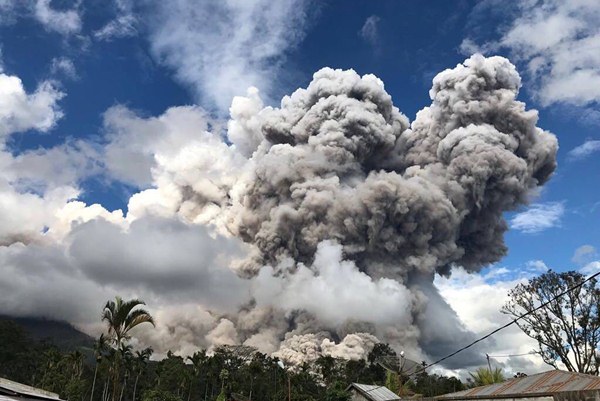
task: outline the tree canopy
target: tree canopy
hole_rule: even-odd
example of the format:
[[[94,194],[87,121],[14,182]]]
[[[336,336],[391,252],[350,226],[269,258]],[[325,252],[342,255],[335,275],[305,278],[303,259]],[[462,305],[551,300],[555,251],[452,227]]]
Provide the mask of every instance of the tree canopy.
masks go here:
[[[504,374],[500,368],[496,368],[492,370],[485,368],[479,368],[474,372],[470,372],[469,374],[471,378],[473,387],[483,386],[498,383],[504,382],[505,380]]]
[[[600,340],[600,318],[598,308],[600,304],[600,291],[597,287],[596,279],[585,282],[585,276],[579,272],[571,271],[558,273],[551,270],[539,276],[519,285],[509,292],[509,300],[502,308],[502,312],[516,318],[527,312],[532,312],[516,323],[524,333],[538,342],[538,353],[547,364],[559,369],[559,361],[570,371],[597,375],[599,371],[599,360],[596,353]],[[579,284],[580,286],[561,297],[553,300],[559,294]],[[535,310],[539,305],[551,301],[546,307]]]
[[[365,360],[345,360],[323,355],[313,362],[284,370],[280,367],[278,358],[241,346],[224,346],[211,350],[198,349],[193,355],[185,357],[169,352],[163,357],[156,358],[151,349],[133,349],[130,340],[130,330],[143,322],[154,322],[149,313],[139,307],[144,303],[138,300],[126,301],[118,298],[108,302],[103,310],[103,320],[108,323],[106,333],[102,334],[91,347],[84,347],[63,351],[49,344],[36,343],[17,325],[11,322],[0,322],[0,376],[58,393],[63,400],[71,401],[215,401],[224,397],[228,401],[235,394],[239,399],[258,400],[282,400],[288,398],[288,391],[292,401],[348,401],[349,393],[345,390],[351,382],[386,385],[386,372],[377,362],[383,356],[395,357],[395,352],[386,344],[377,344]],[[413,377],[402,377],[402,389],[427,396],[433,396],[463,389],[463,384],[458,379],[428,374],[424,371]],[[151,325],[144,325],[146,329],[152,329]],[[148,314],[142,320],[142,312]]]

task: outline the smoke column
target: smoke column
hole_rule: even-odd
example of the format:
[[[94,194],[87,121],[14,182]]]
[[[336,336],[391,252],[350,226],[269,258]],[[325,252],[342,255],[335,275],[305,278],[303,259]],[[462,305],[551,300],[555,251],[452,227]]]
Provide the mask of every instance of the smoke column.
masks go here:
[[[229,146],[209,137],[204,148],[202,186],[174,179],[179,189],[178,213],[191,221],[215,225],[221,234],[242,240],[248,248],[247,257],[235,266],[239,275],[248,279],[250,299],[237,314],[211,316],[209,343],[218,344],[220,338],[255,346],[297,364],[323,353],[357,359],[365,356],[379,339],[422,359],[438,356],[471,337],[432,284],[435,274],[450,275],[454,265],[473,273],[503,257],[506,252],[503,236],[508,226],[502,214],[527,203],[530,194],[549,179],[556,166],[557,141],[553,135],[537,127],[538,113],[516,100],[521,82],[516,69],[506,58],[476,55],[436,76],[430,91],[431,105],[421,110],[412,123],[396,108],[378,77],[325,68],[315,73],[308,87],[283,98],[279,108],[264,107],[256,89],[233,101],[228,129]]]

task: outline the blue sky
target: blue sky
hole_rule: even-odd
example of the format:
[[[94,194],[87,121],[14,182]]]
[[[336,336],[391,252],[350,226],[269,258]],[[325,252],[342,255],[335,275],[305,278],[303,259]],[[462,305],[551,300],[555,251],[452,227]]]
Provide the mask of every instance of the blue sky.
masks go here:
[[[412,122],[417,112],[431,103],[428,92],[435,74],[454,67],[475,52],[506,57],[515,64],[523,79],[519,99],[540,112],[538,126],[555,134],[559,141],[558,168],[549,183],[531,196],[531,205],[504,215],[510,227],[504,238],[510,252],[494,266],[484,269],[485,283],[513,283],[525,274],[543,271],[543,265],[559,271],[597,266],[600,211],[600,134],[600,58],[593,49],[600,40],[600,7],[593,1],[579,0],[568,6],[559,1],[515,2],[485,1],[412,1],[388,0],[366,1],[322,1],[288,0],[276,6],[264,1],[219,3],[179,0],[171,2],[116,0],[56,0],[0,1],[0,74],[21,79],[20,98],[5,106],[0,98],[0,123],[9,127],[0,131],[3,142],[1,164],[8,172],[0,190],[9,193],[0,221],[19,228],[24,218],[26,230],[0,230],[0,243],[11,247],[14,239],[36,237],[29,242],[55,248],[73,240],[74,224],[104,218],[123,228],[136,218],[122,220],[135,193],[162,185],[139,178],[122,178],[141,165],[135,161],[156,158],[158,146],[177,146],[193,136],[193,130],[180,135],[175,117],[167,117],[169,108],[188,106],[206,118],[208,129],[225,138],[232,96],[245,96],[250,85],[258,88],[264,106],[278,106],[281,97],[309,84],[313,73],[323,67],[353,69],[360,74],[373,74],[382,80],[394,103]],[[466,287],[475,279],[459,279],[441,285]],[[40,213],[12,212],[7,205],[36,209]],[[48,102],[34,107],[36,92]],[[167,309],[174,297],[159,300]],[[66,300],[57,309],[71,310]],[[76,205],[64,206],[73,199],[84,202]],[[37,238],[49,231],[55,238]],[[129,138],[123,133],[140,130]],[[129,150],[138,144],[144,151]],[[143,139],[148,130],[152,139]],[[460,313],[462,320],[473,318]]]
[[[271,92],[274,99],[308,83],[313,72],[324,66],[355,70],[360,74],[372,73],[383,80],[397,107],[411,119],[429,101],[428,92],[435,74],[464,60],[466,54],[461,45],[465,39],[473,37],[482,42],[496,40],[510,22],[511,10],[486,11],[482,3],[463,1],[454,2],[436,1],[427,6],[411,1],[354,2],[349,6],[340,2],[313,3],[307,10],[310,19],[304,22],[304,38],[287,50],[278,62],[282,64],[279,76],[268,76],[276,83]],[[124,105],[146,116],[158,115],[170,106],[194,104],[203,96],[177,79],[172,68],[165,66],[154,52],[147,36],[148,27],[139,21],[126,36],[99,40],[93,34],[115,19],[115,7],[106,7],[95,0],[74,7],[81,17],[81,29],[71,35],[53,31],[18,7],[1,28],[3,64],[5,72],[19,76],[28,90],[33,90],[39,82],[49,78],[56,79],[66,95],[59,103],[65,115],[49,133],[29,131],[14,134],[9,141],[11,152],[17,153],[25,149],[48,148],[70,139],[102,137],[102,115],[111,105]],[[520,99],[540,111],[540,126],[554,133],[559,138],[558,171],[534,203],[562,205],[564,210],[546,216],[547,224],[532,230],[510,230],[506,237],[510,252],[501,264],[517,269],[529,260],[542,259],[556,271],[574,268],[571,258],[576,248],[587,243],[597,247],[598,225],[594,224],[600,213],[597,189],[599,183],[598,162],[594,154],[578,159],[569,158],[569,152],[586,141],[597,139],[598,121],[585,121],[587,109],[594,108],[594,101],[586,105],[554,104],[547,106],[536,100],[532,80],[525,77]],[[97,176],[83,182],[82,199],[89,203],[99,202],[109,209],[125,208],[131,190]],[[75,76],[52,67],[54,61],[63,59],[72,64]],[[72,2],[53,1],[51,6],[62,11],[69,10]],[[228,110],[216,109],[208,102],[203,104],[218,117],[225,118]],[[493,53],[511,58],[511,49],[500,48]],[[371,33],[360,34],[370,17],[373,21]],[[526,65],[516,61],[522,72]],[[244,94],[244,88],[239,88],[239,94]],[[488,14],[494,23],[489,25]]]

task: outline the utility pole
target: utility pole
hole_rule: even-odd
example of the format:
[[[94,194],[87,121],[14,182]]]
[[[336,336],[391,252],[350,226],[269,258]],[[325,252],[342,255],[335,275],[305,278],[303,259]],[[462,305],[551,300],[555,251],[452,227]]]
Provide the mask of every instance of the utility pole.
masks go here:
[[[491,367],[490,359],[489,354],[486,353],[486,356],[489,369],[490,373],[491,373],[492,370]]]

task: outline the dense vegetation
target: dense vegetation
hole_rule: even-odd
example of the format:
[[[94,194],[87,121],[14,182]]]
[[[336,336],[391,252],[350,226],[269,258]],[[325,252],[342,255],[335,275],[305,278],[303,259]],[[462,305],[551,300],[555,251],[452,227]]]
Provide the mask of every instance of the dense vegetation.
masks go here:
[[[0,321],[0,376],[58,393],[64,399],[71,401],[202,401],[229,400],[233,393],[240,399],[269,401],[288,399],[288,392],[293,401],[344,401],[349,398],[344,389],[352,382],[386,385],[395,380],[376,362],[381,356],[396,354],[388,345],[378,344],[369,355],[367,360],[349,361],[323,356],[310,365],[306,364],[293,371],[281,369],[277,359],[258,352],[248,353],[244,348],[222,347],[209,355],[205,350],[199,350],[192,356],[185,358],[169,352],[161,361],[151,361],[152,349],[133,350],[129,343],[129,330],[137,325],[154,321],[140,306],[143,302],[135,300],[125,302],[118,299],[106,304],[102,318],[107,324],[107,333],[98,338],[93,347],[81,347],[68,351],[62,351],[52,344],[36,341],[30,338],[21,326],[9,320]],[[411,378],[394,378],[403,388],[395,390],[412,392],[430,396],[461,390],[464,385],[457,379],[423,373]],[[148,323],[146,329],[152,329]]]
[[[560,273],[550,270],[545,273],[518,285],[509,292],[509,301],[502,307],[502,312],[515,319],[526,313],[528,314],[515,322],[524,333],[538,342],[538,353],[545,362],[557,369],[562,365],[569,371],[598,375],[600,371],[600,359],[596,353],[600,345],[600,292],[597,279],[593,277],[587,278],[581,272],[569,271]],[[543,303],[547,306],[538,309]]]

